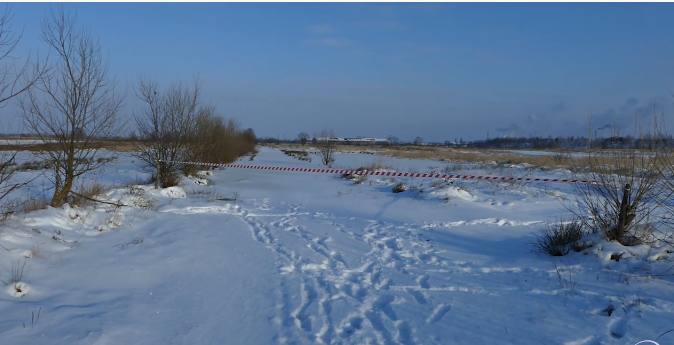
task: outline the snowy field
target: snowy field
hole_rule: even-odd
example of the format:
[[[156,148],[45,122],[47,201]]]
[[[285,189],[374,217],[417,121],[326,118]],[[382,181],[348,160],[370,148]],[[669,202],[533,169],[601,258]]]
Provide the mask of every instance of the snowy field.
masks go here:
[[[0,145],[31,145],[42,144],[46,142],[52,142],[54,143],[58,141],[54,140],[31,139],[0,139]]]
[[[149,178],[130,157],[112,152],[118,159],[96,173],[84,177],[84,183],[101,182],[114,189],[99,198],[128,205],[121,207],[105,204],[83,208],[49,208],[10,218],[0,228],[0,277],[7,281],[13,268],[25,267],[23,280],[16,284],[3,284],[0,291],[0,344],[537,344],[632,344],[656,337],[674,327],[674,286],[672,276],[646,277],[669,270],[674,259],[671,247],[624,247],[606,242],[559,259],[532,252],[529,245],[545,223],[568,214],[563,205],[573,205],[574,198],[569,184],[517,183],[408,179],[409,190],[394,195],[390,190],[399,180],[371,176],[360,185],[333,175],[236,169],[220,169],[182,180],[181,186],[156,191],[149,185],[126,186]],[[500,167],[460,165],[461,171],[446,162],[387,158],[364,154],[338,154],[335,168],[355,168],[378,161],[398,171],[476,173],[523,177],[569,177],[566,171],[538,171],[522,166]],[[295,167],[320,167],[318,156],[308,163],[262,147],[253,162],[243,157],[241,164]],[[31,171],[19,173],[16,178],[35,181],[15,197],[49,195],[47,176]],[[657,340],[661,344],[674,344],[674,331]],[[20,154],[22,162],[34,160],[28,152]],[[620,261],[610,260],[613,253],[623,253]]]

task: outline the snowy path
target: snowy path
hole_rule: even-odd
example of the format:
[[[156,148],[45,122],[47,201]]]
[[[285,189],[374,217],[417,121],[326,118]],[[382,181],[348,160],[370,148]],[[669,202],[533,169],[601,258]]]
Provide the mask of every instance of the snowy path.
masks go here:
[[[51,254],[49,267],[40,271],[32,270],[31,292],[21,299],[16,314],[1,317],[0,329],[9,330],[0,335],[3,344],[216,344],[225,339],[237,344],[257,344],[274,343],[277,332],[273,324],[276,265],[274,256],[251,240],[245,223],[237,217],[184,212],[180,214],[148,215],[132,220],[129,228],[118,228],[98,240],[90,239],[75,250]],[[41,308],[39,321],[31,328],[31,312],[37,312]],[[0,311],[15,301],[0,297]],[[113,245],[129,243],[124,248]],[[141,243],[131,243],[135,239],[142,239]],[[27,330],[21,326],[28,323]]]
[[[501,344],[537,344],[553,338],[571,340],[564,326],[566,318],[578,317],[578,311],[566,306],[565,298],[550,298],[561,292],[550,269],[512,267],[451,259],[452,253],[441,238],[445,233],[433,234],[414,226],[336,216],[319,212],[305,212],[302,205],[272,205],[266,198],[249,211],[239,207],[211,208],[208,212],[225,213],[240,217],[248,223],[251,237],[280,259],[279,269],[283,277],[276,295],[276,322],[280,327],[279,344],[432,344],[488,342],[498,339]],[[598,319],[596,324],[579,325],[579,329],[589,334],[597,334],[596,327],[604,328],[606,339],[614,339],[624,329],[627,317],[617,321]],[[467,222],[475,226],[501,226],[505,223],[487,220]],[[597,337],[586,338],[581,344],[602,344]],[[435,243],[442,244],[445,249],[437,249]]]

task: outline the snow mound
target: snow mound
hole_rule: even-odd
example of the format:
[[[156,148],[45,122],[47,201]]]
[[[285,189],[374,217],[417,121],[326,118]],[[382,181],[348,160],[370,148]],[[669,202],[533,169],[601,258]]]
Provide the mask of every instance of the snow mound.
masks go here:
[[[478,198],[474,196],[469,192],[461,187],[453,186],[449,186],[432,192],[429,194],[436,196],[444,198],[461,199],[469,201],[473,201]]]
[[[174,186],[175,187],[170,187],[163,189],[160,191],[160,195],[166,197],[174,199],[181,198],[186,198],[187,196],[185,191],[180,187]]]
[[[26,295],[30,289],[30,287],[27,283],[23,282],[18,282],[10,284],[6,287],[6,292],[10,295],[14,297],[22,297]]]

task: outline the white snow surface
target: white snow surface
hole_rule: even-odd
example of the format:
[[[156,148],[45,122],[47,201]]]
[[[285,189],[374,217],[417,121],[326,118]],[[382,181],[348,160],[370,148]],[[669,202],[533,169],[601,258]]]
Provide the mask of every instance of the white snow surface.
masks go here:
[[[128,205],[50,208],[12,217],[0,226],[0,277],[7,282],[0,289],[0,344],[549,344],[631,344],[660,335],[674,327],[674,284],[670,276],[647,278],[646,273],[666,272],[672,265],[672,248],[665,245],[626,247],[596,239],[597,246],[558,259],[532,252],[528,245],[545,223],[568,213],[562,205],[574,202],[569,185],[559,184],[405,179],[410,188],[403,193],[392,194],[391,187],[402,180],[371,176],[357,184],[334,175],[227,168],[205,172],[198,178],[184,178],[179,187],[156,190],[150,185],[123,186],[148,177],[131,157],[120,155],[116,161],[82,181],[99,182],[113,189],[98,198]],[[355,167],[383,159],[396,171],[416,170],[420,172],[453,169],[450,163],[389,158],[363,154],[337,154],[335,167]],[[241,159],[247,164],[294,167],[319,166],[319,159],[299,161],[271,148],[261,148],[254,162]],[[493,171],[481,166],[479,173],[522,176],[563,177],[567,171],[534,171],[520,166]],[[41,187],[48,176],[24,171],[17,176],[30,181],[33,192],[49,197],[49,190]],[[25,274],[20,283],[9,283],[12,266],[25,265]],[[674,331],[658,340],[662,344],[674,343]],[[611,254],[623,254],[620,261],[611,260]]]

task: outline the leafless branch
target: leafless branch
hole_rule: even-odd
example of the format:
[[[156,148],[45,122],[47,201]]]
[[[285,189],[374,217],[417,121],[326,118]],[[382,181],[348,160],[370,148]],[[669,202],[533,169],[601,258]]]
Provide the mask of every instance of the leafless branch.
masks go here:
[[[57,59],[54,69],[44,74],[34,88],[29,88],[19,100],[25,125],[44,142],[55,141],[60,149],[42,153],[53,162],[55,192],[51,202],[51,206],[57,206],[64,202],[70,193],[75,180],[84,173],[97,169],[106,162],[98,159],[99,152],[93,140],[110,136],[117,133],[120,127],[118,113],[125,95],[118,92],[115,79],[108,75],[108,63],[103,60],[100,45],[87,30],[76,28],[75,17],[67,13],[60,7],[52,11],[42,22],[42,38]]]
[[[329,167],[334,163],[334,155],[335,143],[331,139],[335,137],[334,131],[326,129],[322,131],[317,135],[315,135],[316,139],[316,144],[318,148],[320,157],[323,164]]]
[[[136,97],[145,104],[134,116],[138,132],[139,140],[136,147],[137,157],[156,171],[155,187],[165,187],[176,182],[179,165],[176,161],[180,161],[184,156],[185,149],[198,111],[198,105],[200,98],[200,87],[197,79],[192,87],[180,84],[174,85],[164,90],[160,89],[159,84],[146,78],[141,78],[135,91]]]
[[[26,91],[37,83],[39,79],[48,69],[46,59],[44,65],[37,62],[33,62],[29,56],[24,60],[14,56],[13,53],[17,47],[23,35],[23,29],[19,32],[14,31],[11,24],[13,17],[10,6],[6,5],[4,11],[0,16],[0,108],[6,107],[8,101]]]

